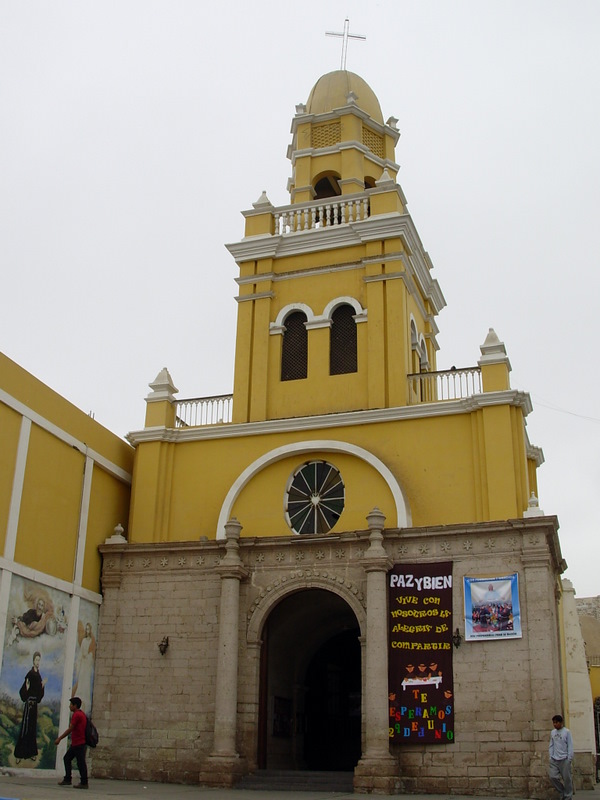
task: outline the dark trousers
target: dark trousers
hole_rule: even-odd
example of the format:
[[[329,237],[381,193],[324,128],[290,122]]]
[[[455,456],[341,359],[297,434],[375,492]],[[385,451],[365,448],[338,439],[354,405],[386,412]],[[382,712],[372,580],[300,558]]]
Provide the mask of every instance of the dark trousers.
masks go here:
[[[72,762],[75,757],[77,763],[77,767],[80,774],[80,779],[82,784],[87,784],[88,780],[87,767],[85,758],[86,750],[86,744],[75,746],[71,745],[66,752],[63,760],[65,768],[65,779],[69,781],[71,780],[72,770]]]

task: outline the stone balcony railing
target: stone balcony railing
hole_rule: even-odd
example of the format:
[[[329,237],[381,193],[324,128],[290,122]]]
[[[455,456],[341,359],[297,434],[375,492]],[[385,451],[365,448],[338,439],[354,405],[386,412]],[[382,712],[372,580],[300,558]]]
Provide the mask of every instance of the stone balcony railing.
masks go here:
[[[369,197],[363,193],[359,195],[337,196],[327,200],[320,199],[296,205],[278,207],[273,211],[275,235],[282,235],[351,223],[367,219],[370,213],[370,202]]]
[[[479,367],[466,368],[408,375],[409,405],[439,402],[466,398],[482,392],[481,371]],[[232,423],[233,394],[198,398],[194,398],[178,400],[176,404],[176,428],[196,427]]]
[[[195,427],[231,423],[232,419],[233,394],[194,398],[178,400],[176,404],[176,428]]]
[[[480,367],[454,368],[449,370],[411,374],[407,376],[409,388],[409,405],[424,403],[439,402],[466,398],[482,392],[482,379]]]

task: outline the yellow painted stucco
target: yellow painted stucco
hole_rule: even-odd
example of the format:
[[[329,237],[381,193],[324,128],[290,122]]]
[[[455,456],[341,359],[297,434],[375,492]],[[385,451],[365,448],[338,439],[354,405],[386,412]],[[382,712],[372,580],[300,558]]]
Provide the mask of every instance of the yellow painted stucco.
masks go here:
[[[339,469],[346,489],[344,509],[333,530],[365,529],[366,516],[375,505],[386,515],[386,525],[426,526],[522,517],[531,491],[536,491],[534,458],[528,453],[525,429],[526,401],[510,393],[509,364],[502,344],[491,330],[481,350],[480,372],[485,400],[450,407],[441,402],[433,387],[416,407],[408,375],[436,373],[437,317],[444,300],[397,183],[394,150],[399,134],[392,121],[384,124],[377,98],[362,80],[342,70],[322,77],[292,123],[290,205],[276,210],[264,195],[245,216],[245,238],[228,246],[239,267],[238,305],[232,422],[196,434],[190,429],[175,428],[176,398],[160,392],[149,396],[145,431],[131,437],[137,448],[128,536],[132,542],[190,540],[220,536],[224,517],[237,516],[243,527],[242,537],[290,536],[284,513],[284,491],[292,473],[305,461],[324,459]],[[357,367],[355,371],[330,375],[331,316],[338,304],[352,305],[356,325]],[[304,313],[308,347],[306,378],[282,380],[282,353],[286,317],[294,310]],[[336,227],[324,209],[346,202],[358,216]],[[287,219],[291,228],[279,228],[280,218]],[[401,494],[398,517],[394,492]]]
[[[0,353],[0,466],[3,478],[0,482],[0,516],[4,556],[25,568],[50,578],[68,582],[75,581],[77,550],[80,542],[84,547],[84,554],[81,585],[95,592],[99,591],[100,560],[97,548],[112,532],[119,522],[126,524],[129,512],[130,478],[133,466],[133,448],[5,356]],[[11,502],[13,510],[14,541],[8,552],[7,535]],[[86,494],[84,469],[90,486]]]

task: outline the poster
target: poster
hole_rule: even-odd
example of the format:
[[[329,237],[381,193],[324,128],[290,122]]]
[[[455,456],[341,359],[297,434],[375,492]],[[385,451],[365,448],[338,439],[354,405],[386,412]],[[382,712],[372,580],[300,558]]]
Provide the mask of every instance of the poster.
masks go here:
[[[502,577],[494,577],[464,578],[465,630],[465,637],[467,641],[514,638],[522,638],[518,584],[518,573]]]
[[[429,564],[398,564],[388,573],[389,691],[389,737],[392,744],[446,744],[454,742],[454,714],[452,644],[452,562],[441,562]]]

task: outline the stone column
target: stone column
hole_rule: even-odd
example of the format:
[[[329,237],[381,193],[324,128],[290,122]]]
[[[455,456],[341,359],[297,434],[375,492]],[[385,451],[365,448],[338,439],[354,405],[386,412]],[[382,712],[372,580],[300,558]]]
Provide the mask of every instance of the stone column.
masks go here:
[[[367,517],[370,533],[370,545],[363,559],[363,564],[367,577],[366,655],[365,660],[364,700],[365,742],[363,755],[355,770],[354,785],[355,791],[361,793],[395,794],[400,787],[398,763],[389,752],[388,657],[387,604],[387,573],[393,564],[383,546],[383,529],[385,517],[379,509],[375,508]]]
[[[238,680],[239,620],[239,609],[240,583],[248,574],[239,556],[239,541],[242,525],[234,518],[225,524],[226,540],[226,555],[217,569],[221,578],[221,589],[215,697],[215,714],[213,750],[200,774],[201,782],[215,786],[230,787],[245,770],[245,760],[240,758],[236,748]]]

